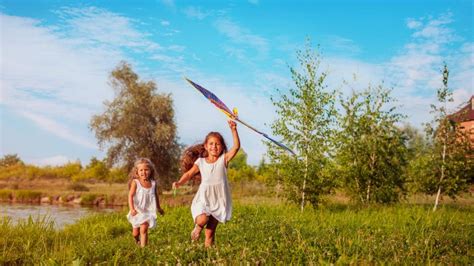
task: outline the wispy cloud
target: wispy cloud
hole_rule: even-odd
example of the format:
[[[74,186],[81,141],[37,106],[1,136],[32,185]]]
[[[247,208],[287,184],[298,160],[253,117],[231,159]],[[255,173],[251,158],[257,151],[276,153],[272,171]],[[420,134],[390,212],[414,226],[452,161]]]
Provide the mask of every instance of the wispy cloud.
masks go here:
[[[134,28],[134,21],[105,10],[90,7],[85,9],[65,8],[55,12],[61,19],[63,23],[59,25],[49,26],[38,20],[1,14],[2,30],[2,74],[1,81],[2,93],[0,103],[11,110],[29,119],[41,128],[61,138],[90,149],[96,149],[96,145],[90,143],[91,136],[81,136],[68,126],[73,120],[86,128],[92,114],[99,111],[104,100],[112,96],[107,81],[110,72],[119,60],[127,59],[127,49],[143,49],[152,51],[161,50],[159,45],[149,40],[146,34]],[[179,46],[171,49],[181,49]]]
[[[93,149],[97,148],[97,146],[89,140],[85,138],[80,135],[76,134],[68,128],[57,122],[53,120],[42,115],[37,114],[26,111],[22,111],[20,114],[30,119],[40,127],[44,129],[57,136],[70,141],[79,145]]]
[[[183,12],[187,17],[194,19],[202,20],[209,16],[213,12],[209,11],[204,11],[199,7],[189,6],[184,9]]]
[[[445,61],[451,72],[449,84],[453,92],[454,102],[448,107],[453,111],[473,95],[474,59],[474,45],[470,42],[463,42],[451,28],[451,24],[454,20],[450,12],[437,17],[427,17],[419,19],[408,19],[406,25],[412,32],[410,41],[403,46],[395,55],[388,60],[375,63],[343,56],[336,56],[332,55],[324,58],[320,70],[329,72],[326,82],[330,88],[340,88],[346,96],[352,89],[361,90],[365,88],[370,84],[375,85],[382,84],[386,87],[394,89],[392,94],[397,100],[396,105],[403,107],[399,111],[407,115],[408,122],[418,126],[431,120],[430,105],[436,102],[436,90],[442,86],[441,71]],[[335,38],[335,43],[338,43],[357,46],[353,41]],[[352,86],[342,86],[342,80],[348,81]]]
[[[173,0],[161,0],[162,3],[166,6],[170,8],[174,8],[172,9],[176,8],[175,1]]]
[[[127,17],[122,16],[104,9],[94,7],[80,8],[68,8],[66,7],[56,12],[65,22],[65,28],[62,28],[61,33],[72,39],[80,39],[82,44],[98,45],[119,48],[130,48],[141,49],[145,48],[151,51],[162,48],[156,43],[148,40],[148,34],[142,32],[136,29],[134,25],[136,22]]]
[[[327,43],[327,47],[334,51],[337,54],[347,54],[352,55],[361,53],[361,49],[353,40],[339,36],[332,35],[325,38],[324,42]]]
[[[220,33],[227,37],[231,42],[245,46],[248,46],[255,49],[261,53],[265,53],[268,51],[269,47],[267,39],[255,34],[251,33],[251,31],[226,18],[220,18],[214,24],[219,33]]]
[[[32,159],[27,158],[28,162],[34,165],[41,166],[60,166],[72,161],[74,161],[63,155],[58,155],[54,156],[41,158],[30,158]]]
[[[455,42],[459,42],[460,40],[449,26],[452,21],[452,13],[442,14],[439,18],[424,18],[417,20],[413,19],[409,19],[407,23],[407,27],[414,30],[411,41],[405,45],[404,49],[400,51],[398,55],[394,56],[387,65],[387,69],[391,76],[393,81],[397,87],[411,94],[420,93],[426,95],[432,95],[441,84],[440,71],[443,65],[443,62],[454,63],[453,58],[460,52],[452,49],[448,49],[448,46]]]

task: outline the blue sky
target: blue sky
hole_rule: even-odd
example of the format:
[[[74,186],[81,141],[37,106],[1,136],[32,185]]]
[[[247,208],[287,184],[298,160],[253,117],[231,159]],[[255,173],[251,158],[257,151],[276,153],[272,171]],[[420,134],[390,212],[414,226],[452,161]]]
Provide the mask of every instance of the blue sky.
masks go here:
[[[296,66],[295,52],[303,47],[308,36],[315,47],[318,43],[323,56],[322,70],[329,72],[327,85],[346,94],[353,88],[359,89],[382,82],[393,89],[393,95],[401,106],[400,111],[409,117],[405,120],[418,127],[431,120],[429,105],[435,101],[436,89],[441,85],[440,70],[445,61],[451,69],[450,86],[453,90],[455,102],[449,107],[453,110],[473,95],[474,57],[473,32],[473,1],[465,1],[227,1],[18,1],[1,0],[0,5],[1,92],[0,96],[1,134],[0,155],[16,153],[26,162],[41,165],[55,165],[78,159],[86,165],[92,156],[103,158],[104,154],[88,127],[90,117],[103,111],[103,101],[112,99],[114,93],[108,84],[109,73],[122,60],[129,62],[142,79],[156,81],[159,91],[173,94],[180,143],[187,145],[201,141],[207,132],[219,130],[229,142],[231,138],[223,115],[212,107],[182,79],[187,77],[213,91],[230,107],[238,107],[241,118],[266,133],[271,133],[269,126],[276,116],[269,97],[277,95],[276,88],[285,91],[293,85],[288,66]],[[241,126],[240,131],[243,147],[248,153],[250,163],[257,164],[266,150],[258,135]],[[354,73],[357,78],[349,87],[341,85],[343,80],[352,80]]]

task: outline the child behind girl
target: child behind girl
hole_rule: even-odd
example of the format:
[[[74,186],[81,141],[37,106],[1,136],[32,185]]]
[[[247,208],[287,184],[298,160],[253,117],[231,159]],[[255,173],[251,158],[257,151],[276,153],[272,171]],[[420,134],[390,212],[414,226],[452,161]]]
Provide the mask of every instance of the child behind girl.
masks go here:
[[[155,179],[156,170],[152,162],[146,158],[141,158],[135,161],[133,169],[130,173],[129,188],[128,202],[130,210],[127,216],[128,220],[132,225],[132,234],[135,239],[136,243],[143,247],[148,243],[148,229],[152,228],[156,225],[157,211],[163,215],[164,213],[160,205],[156,182]]]
[[[196,175],[200,173],[201,179],[201,183],[197,192],[192,202],[191,210],[195,225],[194,229],[191,233],[191,239],[194,241],[198,240],[202,230],[206,225],[205,234],[205,247],[213,246],[216,228],[219,222],[224,223],[231,219],[232,207],[232,202],[227,177],[227,167],[230,161],[234,158],[240,147],[240,142],[235,121],[228,121],[233,137],[233,147],[228,151],[224,140],[221,134],[217,132],[210,132],[206,137],[203,143],[188,148],[185,152],[182,160],[186,171],[178,181],[173,183],[173,188],[177,188],[184,184]]]

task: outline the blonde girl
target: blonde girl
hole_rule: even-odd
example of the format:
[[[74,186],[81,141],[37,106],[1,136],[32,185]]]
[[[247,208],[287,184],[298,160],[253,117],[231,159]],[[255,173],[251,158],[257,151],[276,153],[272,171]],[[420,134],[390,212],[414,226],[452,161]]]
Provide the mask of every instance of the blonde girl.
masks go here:
[[[156,170],[152,162],[146,158],[141,158],[135,161],[134,166],[130,173],[128,202],[130,211],[127,215],[128,220],[132,226],[132,234],[137,244],[138,244],[142,247],[146,246],[148,239],[148,229],[156,226],[157,210],[161,215],[165,214],[160,205],[157,187],[155,179]]]

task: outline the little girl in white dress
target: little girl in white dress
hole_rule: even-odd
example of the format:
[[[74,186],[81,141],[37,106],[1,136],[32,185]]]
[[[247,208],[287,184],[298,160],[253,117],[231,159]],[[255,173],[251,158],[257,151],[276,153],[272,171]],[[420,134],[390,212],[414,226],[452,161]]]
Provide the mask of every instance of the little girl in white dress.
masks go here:
[[[191,239],[194,241],[198,240],[201,231],[206,225],[205,234],[205,247],[213,246],[216,228],[219,222],[224,223],[230,219],[232,214],[232,206],[231,195],[227,178],[227,166],[237,153],[240,148],[240,142],[235,122],[228,121],[233,137],[233,147],[228,151],[224,140],[221,134],[217,132],[210,132],[206,137],[204,143],[192,146],[186,150],[182,159],[182,167],[185,172],[179,180],[173,183],[173,188],[177,188],[198,175],[201,175],[201,183],[197,192],[192,202],[191,211],[195,226],[191,234]]]
[[[132,234],[138,244],[139,244],[143,247],[147,244],[148,238],[148,229],[156,226],[157,211],[164,215],[164,212],[160,206],[155,177],[154,178],[156,172],[154,166],[150,160],[145,158],[141,158],[136,161],[130,174],[129,189],[129,194],[128,201],[130,210],[127,216],[128,221],[132,224]]]
[[[223,154],[213,163],[208,163],[205,158],[199,158],[194,162],[198,167],[202,177],[201,183],[197,192],[192,202],[191,209],[193,220],[195,221],[198,216],[204,213],[208,216],[212,216],[219,222],[224,223],[229,220],[230,220],[232,212],[232,203],[230,191],[227,178],[227,171],[225,163],[225,155]]]

